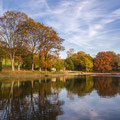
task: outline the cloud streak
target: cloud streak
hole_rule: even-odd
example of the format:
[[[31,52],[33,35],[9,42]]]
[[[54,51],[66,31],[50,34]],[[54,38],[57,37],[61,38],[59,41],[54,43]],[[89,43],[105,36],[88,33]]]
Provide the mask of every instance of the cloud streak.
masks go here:
[[[2,0],[0,0],[0,17],[2,15],[3,11],[3,4]]]

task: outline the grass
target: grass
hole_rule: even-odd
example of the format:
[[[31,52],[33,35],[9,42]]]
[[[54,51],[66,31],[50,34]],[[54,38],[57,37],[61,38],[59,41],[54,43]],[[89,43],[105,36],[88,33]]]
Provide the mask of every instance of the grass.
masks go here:
[[[41,75],[45,75],[58,74],[64,74],[64,72],[55,72],[43,71],[41,72],[37,71],[31,72],[33,71],[13,71],[15,72],[11,71],[2,71],[1,73],[0,71],[0,76],[22,76],[20,75],[25,76],[32,76],[39,75],[37,76]]]

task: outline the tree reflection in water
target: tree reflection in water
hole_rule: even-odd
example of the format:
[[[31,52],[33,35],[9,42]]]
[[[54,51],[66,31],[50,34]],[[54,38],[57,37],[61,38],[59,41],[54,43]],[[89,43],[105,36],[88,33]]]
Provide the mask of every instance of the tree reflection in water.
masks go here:
[[[99,96],[104,97],[112,97],[118,94],[119,92],[120,94],[120,78],[118,77],[111,77],[97,76],[98,77],[94,77],[94,86],[97,91]]]
[[[26,82],[22,82],[18,83],[20,84],[18,87],[17,82],[12,82],[10,86],[10,83],[0,83],[0,107],[1,105],[0,109],[2,110],[2,115],[0,117],[2,119],[23,119],[21,120],[28,119],[32,119],[30,120],[37,119],[45,120],[47,119],[52,120],[56,120],[56,118],[57,116],[62,114],[63,112],[62,113],[60,106],[65,102],[58,100],[58,93],[53,93],[51,90],[51,84],[52,83],[48,82],[32,81],[28,81]],[[14,83],[14,88],[13,86]],[[33,87],[32,85],[33,83]]]
[[[23,119],[21,120],[28,119],[36,119],[45,120],[47,119],[52,120],[56,120],[58,116],[63,114],[64,112],[61,107],[64,105],[64,98],[63,100],[59,100],[59,95],[61,91],[65,88],[67,92],[67,97],[70,99],[74,100],[74,95],[76,95],[80,97],[83,97],[90,94],[93,90],[96,90],[99,96],[104,97],[112,97],[120,93],[120,79],[119,77],[115,77],[91,76],[68,77],[63,76],[65,77],[49,78],[45,78],[37,80],[25,81],[20,81],[22,82],[12,80],[12,82],[0,82],[0,116],[1,120],[6,119]]]

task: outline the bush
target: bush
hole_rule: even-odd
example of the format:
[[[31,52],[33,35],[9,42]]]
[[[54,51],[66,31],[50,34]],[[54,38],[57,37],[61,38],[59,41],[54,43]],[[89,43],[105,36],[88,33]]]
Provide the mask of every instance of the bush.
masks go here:
[[[2,71],[2,62],[0,62],[0,71]]]

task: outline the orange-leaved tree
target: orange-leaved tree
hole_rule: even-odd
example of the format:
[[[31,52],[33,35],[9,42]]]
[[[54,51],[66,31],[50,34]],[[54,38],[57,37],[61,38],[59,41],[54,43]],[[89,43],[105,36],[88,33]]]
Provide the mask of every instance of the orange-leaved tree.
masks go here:
[[[110,72],[108,71],[112,70],[111,64],[112,60],[112,56],[107,52],[99,52],[94,60],[94,69],[101,72]]]

